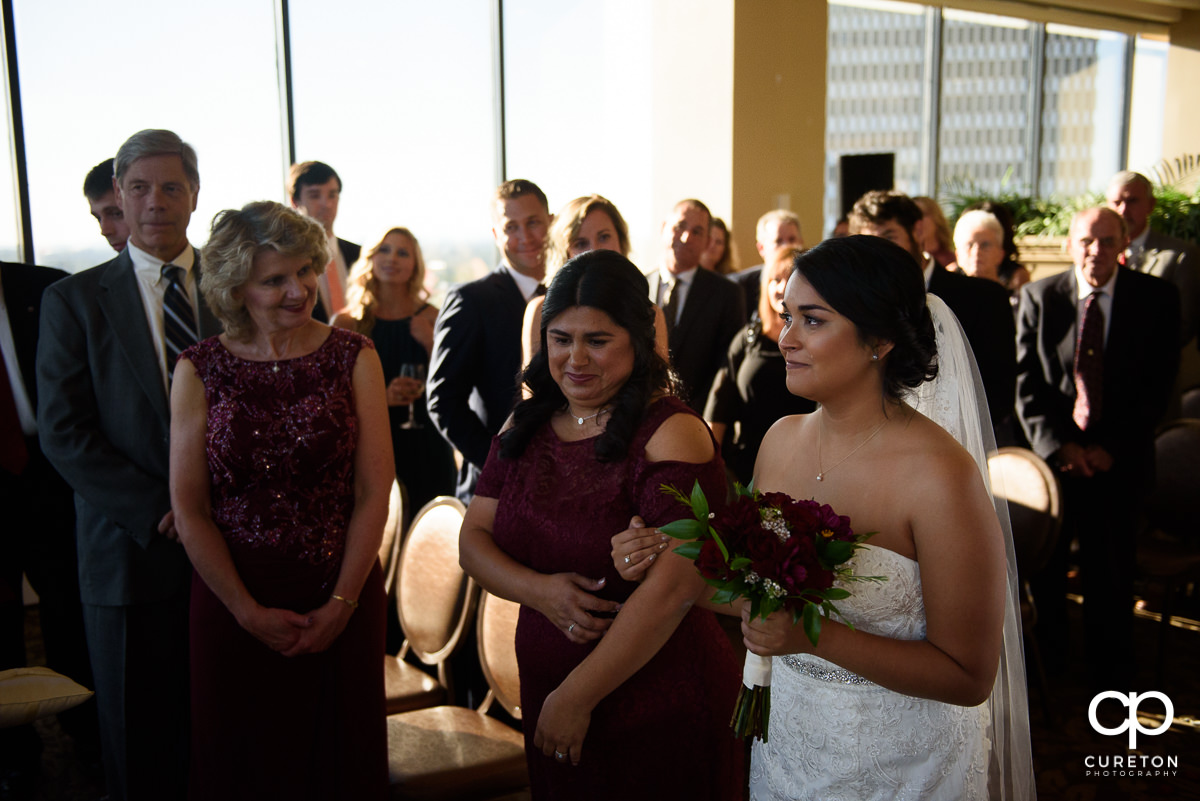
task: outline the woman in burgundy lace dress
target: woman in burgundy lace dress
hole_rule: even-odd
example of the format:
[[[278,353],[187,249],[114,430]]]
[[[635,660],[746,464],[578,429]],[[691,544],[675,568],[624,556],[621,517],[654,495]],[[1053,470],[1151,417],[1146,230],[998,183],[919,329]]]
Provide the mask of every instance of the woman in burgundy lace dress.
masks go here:
[[[368,338],[311,320],[317,277],[329,260],[322,226],[276,203],[260,202],[218,214],[203,254],[201,290],[226,332],[185,350],[173,375],[171,489],[177,529],[195,568],[191,600],[192,751],[189,794],[192,799],[382,799],[387,793],[386,738],[382,672],[384,597],[377,557],[394,472],[380,363]]]
[[[556,276],[545,297],[541,329],[542,345],[522,377],[531,394],[516,409],[508,427],[496,438],[462,528],[460,550],[463,566],[486,590],[522,604],[516,638],[527,754],[534,799],[740,799],[742,746],[727,729],[739,676],[730,645],[712,614],[693,606],[705,587],[691,562],[667,550],[661,551],[659,569],[640,585],[622,581],[610,558],[610,538],[638,514],[654,527],[691,513],[661,490],[666,483],[688,492],[697,479],[716,504],[725,497],[724,469],[706,425],[671,390],[668,366],[655,351],[655,315],[646,280],[626,258],[612,251],[592,251],[569,261]]]

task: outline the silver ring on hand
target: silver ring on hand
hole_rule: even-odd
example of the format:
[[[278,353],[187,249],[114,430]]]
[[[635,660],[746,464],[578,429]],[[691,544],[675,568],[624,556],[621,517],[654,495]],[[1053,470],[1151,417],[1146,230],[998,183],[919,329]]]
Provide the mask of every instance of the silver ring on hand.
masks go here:
[[[560,761],[566,760],[567,754],[556,750],[554,753],[555,758]]]
[[[625,557],[624,555],[624,563],[627,565],[631,563],[631,557],[630,555],[626,555]]]
[[[576,622],[572,622],[568,627],[567,629],[567,633],[569,634],[573,632],[573,630],[576,626]],[[558,752],[555,753],[558,754]]]

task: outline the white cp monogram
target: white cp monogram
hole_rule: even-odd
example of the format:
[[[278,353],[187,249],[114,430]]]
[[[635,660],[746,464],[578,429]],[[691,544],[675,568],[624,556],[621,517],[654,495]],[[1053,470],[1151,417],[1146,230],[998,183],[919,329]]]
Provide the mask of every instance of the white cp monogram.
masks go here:
[[[1168,729],[1173,723],[1174,711],[1172,701],[1163,693],[1154,691],[1138,694],[1132,692],[1125,694],[1114,691],[1106,691],[1098,694],[1091,701],[1088,712],[1089,723],[1096,732],[1106,735],[1117,735],[1128,730],[1128,746],[1131,751],[1136,748],[1137,731],[1149,735],[1157,735]],[[1097,720],[1096,711],[1101,701],[1108,698],[1118,700],[1129,708],[1129,719],[1113,729],[1104,727]],[[1145,727],[1137,720],[1137,711],[1142,699],[1155,698],[1163,703],[1166,713],[1163,723],[1153,730]]]

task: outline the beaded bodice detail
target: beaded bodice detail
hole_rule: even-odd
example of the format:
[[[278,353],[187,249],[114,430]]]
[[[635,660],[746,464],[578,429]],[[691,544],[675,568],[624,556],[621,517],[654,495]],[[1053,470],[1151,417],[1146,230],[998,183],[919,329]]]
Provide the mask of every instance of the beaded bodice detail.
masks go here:
[[[756,743],[750,779],[751,799],[796,799],[834,801],[854,799],[892,799],[952,801],[987,798],[987,706],[964,707],[899,694],[816,656],[791,655],[774,660],[769,743]],[[857,630],[903,640],[924,639],[927,625],[918,563],[892,551],[868,546],[858,551],[852,561],[855,575],[887,577],[883,582],[852,581],[842,585],[853,594],[836,605]]]
[[[212,483],[212,516],[234,552],[266,549],[315,565],[339,565],[354,498],[353,458],[358,436],[352,380],[356,360],[362,347],[373,347],[369,339],[335,327],[321,346],[311,354],[283,361],[251,361],[234,356],[217,338],[208,339],[185,352],[204,385],[208,406],[206,447]]]

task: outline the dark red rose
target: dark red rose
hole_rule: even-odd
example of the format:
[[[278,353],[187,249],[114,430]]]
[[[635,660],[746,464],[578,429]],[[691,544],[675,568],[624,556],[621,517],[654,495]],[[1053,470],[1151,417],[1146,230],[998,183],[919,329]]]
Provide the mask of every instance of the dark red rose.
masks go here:
[[[814,534],[820,530],[821,520],[819,513],[819,505],[812,501],[791,501],[781,508],[784,517],[794,533]]]
[[[710,539],[703,542],[700,553],[694,563],[703,577],[711,579],[724,580],[729,577],[729,571],[719,548],[714,540]]]
[[[712,521],[712,526],[719,534],[731,554],[744,552],[746,538],[761,528],[761,520],[757,505],[750,497],[738,497],[728,506],[716,513],[716,517]]]

